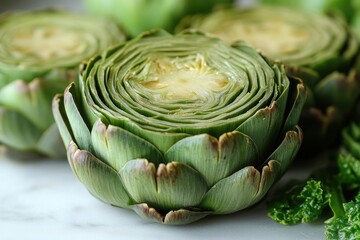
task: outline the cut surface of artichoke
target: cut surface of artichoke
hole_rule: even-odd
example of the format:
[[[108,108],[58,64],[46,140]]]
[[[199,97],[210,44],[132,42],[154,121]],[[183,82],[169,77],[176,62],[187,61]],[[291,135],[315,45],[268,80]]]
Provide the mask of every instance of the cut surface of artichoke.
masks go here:
[[[302,26],[288,21],[284,21],[284,19],[278,19],[275,18],[269,19],[265,22],[255,21],[247,23],[239,24],[233,21],[224,22],[226,28],[213,29],[215,30],[210,32],[216,36],[221,36],[225,41],[232,42],[239,40],[239,37],[248,43],[253,47],[260,50],[264,54],[270,56],[276,56],[294,53],[301,50],[308,41],[311,33]]]
[[[51,100],[56,93],[62,92],[66,85],[76,79],[80,63],[105,49],[115,43],[123,42],[125,37],[116,24],[107,19],[91,17],[84,15],[63,11],[53,10],[37,10],[39,11],[9,12],[0,16],[0,113],[0,142],[15,151],[28,152],[33,152],[50,157],[59,157],[65,155],[65,149],[61,144],[61,139],[55,125],[51,110]]]
[[[148,95],[152,97],[155,101],[160,100],[204,100],[205,95],[222,95],[220,91],[225,90],[230,81],[223,75],[208,66],[203,57],[198,55],[198,56],[187,58],[183,64],[181,59],[155,59],[144,68],[145,72],[141,72],[140,76],[144,75],[146,78],[135,79],[135,82],[141,84],[145,91],[148,91]]]
[[[12,35],[8,35],[9,39],[5,38],[3,43],[8,42],[9,46],[0,46],[9,49],[11,55],[20,59],[38,58],[42,60],[47,60],[58,57],[65,57],[82,53],[85,49],[86,45],[85,41],[87,33],[85,32],[80,32],[78,28],[77,31],[69,31],[68,29],[57,26],[43,26],[37,26],[30,30],[28,25],[23,29],[19,29]]]
[[[272,59],[281,61],[290,64],[298,64],[309,65],[313,62],[324,61],[332,57],[332,51],[340,50],[346,40],[346,31],[343,27],[342,23],[335,21],[332,18],[322,15],[291,10],[285,8],[264,6],[245,10],[236,9],[232,10],[228,9],[217,11],[207,16],[196,18],[188,26],[206,32],[222,39],[230,43],[241,40],[246,42],[253,47]]]

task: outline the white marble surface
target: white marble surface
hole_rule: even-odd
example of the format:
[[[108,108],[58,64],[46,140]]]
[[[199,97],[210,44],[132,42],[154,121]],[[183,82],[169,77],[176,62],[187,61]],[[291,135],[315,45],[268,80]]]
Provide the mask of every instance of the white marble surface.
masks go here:
[[[216,239],[233,239],[298,240],[319,240],[324,239],[322,222],[292,226],[283,226],[276,223],[266,216],[266,206],[264,202],[253,208],[233,214],[223,216],[209,217],[190,225],[182,226],[167,226],[145,221],[130,211],[109,206],[92,197],[82,185],[77,181],[65,159],[52,160],[26,159],[21,160],[2,154],[0,160],[0,239],[5,240],[32,239],[36,240],[79,239],[96,240],[135,239],[205,239],[209,240]],[[305,177],[307,173],[295,166],[285,177]]]
[[[88,240],[151,239],[161,240],[184,239],[232,239],[297,240],[319,240],[324,239],[322,223],[306,224],[289,227],[279,225],[266,216],[266,208],[264,203],[250,209],[226,216],[209,217],[193,224],[184,226],[165,226],[155,223],[150,223],[141,219],[133,212],[109,206],[93,198],[81,184],[77,181],[65,159],[52,160],[26,159],[20,160],[14,156],[10,157],[1,153],[0,158],[0,240],[15,240],[26,239],[43,240],[84,239]],[[83,11],[83,6],[81,0],[0,0],[0,12],[9,10],[39,8],[55,6]],[[287,174],[287,177],[306,177],[306,172],[302,169],[296,168]]]

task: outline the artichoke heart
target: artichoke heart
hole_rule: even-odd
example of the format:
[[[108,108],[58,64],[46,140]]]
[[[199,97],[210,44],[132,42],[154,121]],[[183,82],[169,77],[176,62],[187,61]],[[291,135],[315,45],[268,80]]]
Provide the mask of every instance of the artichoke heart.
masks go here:
[[[100,18],[93,18],[68,12],[49,10],[7,13],[0,16],[0,143],[16,151],[27,152],[33,152],[50,157],[65,156],[64,148],[51,111],[51,100],[56,93],[62,92],[67,85],[76,79],[79,65],[84,60],[104,50],[111,45],[125,40],[125,36],[113,22]]]
[[[231,45],[198,32],[187,31],[174,35],[158,30],[143,33],[134,39],[108,49],[105,53],[94,57],[84,64],[78,81],[69,85],[63,94],[56,95],[53,101],[53,112],[63,140],[67,147],[68,159],[75,175],[95,197],[114,206],[131,209],[143,217],[158,222],[168,224],[186,224],[200,219],[210,214],[225,214],[235,212],[253,205],[262,199],[272,185],[284,173],[299,149],[303,134],[297,124],[306,96],[303,83],[295,78],[288,78],[284,66],[270,62],[248,46],[241,43]]]
[[[184,64],[176,64],[180,59],[154,59],[149,65],[149,67],[144,67],[149,72],[141,73],[140,76],[144,75],[146,78],[138,80],[145,91],[149,91],[149,95],[161,101],[168,100],[199,100],[207,95],[210,95],[214,92],[218,92],[223,89],[228,85],[228,80],[218,72],[214,71],[205,64],[204,57],[199,55],[190,59],[186,59]]]
[[[222,9],[207,15],[190,16],[183,19],[177,28],[179,31],[185,28],[190,28],[199,30],[229,42],[243,41],[274,61],[280,62],[286,65],[288,75],[301,78],[308,88],[307,99],[300,122],[304,132],[304,142],[301,153],[310,154],[325,148],[332,147],[339,140],[341,129],[348,120],[360,95],[359,61],[358,57],[360,50],[359,40],[342,18],[334,13],[329,15],[282,7],[258,6],[245,9]]]

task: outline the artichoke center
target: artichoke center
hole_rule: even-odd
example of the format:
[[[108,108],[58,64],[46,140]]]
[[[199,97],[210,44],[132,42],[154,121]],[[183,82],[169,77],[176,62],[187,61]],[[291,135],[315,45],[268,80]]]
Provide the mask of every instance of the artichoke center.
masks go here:
[[[279,19],[273,19],[273,20],[248,22],[241,24],[238,22],[229,25],[229,27],[223,28],[225,30],[220,29],[214,32],[213,33],[222,37],[226,42],[233,42],[239,39],[242,39],[253,47],[260,50],[264,54],[270,56],[275,56],[283,54],[290,54],[298,51],[306,43],[310,36],[308,32],[303,28]]]
[[[85,50],[85,44],[81,42],[80,36],[75,32],[66,30],[61,28],[57,28],[53,26],[41,26],[33,29],[29,28],[17,30],[12,36],[9,47],[13,56],[20,58],[35,58],[39,59],[46,60],[53,58],[67,57],[73,55],[79,54]]]
[[[228,86],[229,82],[228,78],[221,74],[217,71],[208,66],[202,56],[198,56],[194,59],[189,61],[188,59],[182,60],[177,58],[173,59],[164,58],[156,59],[149,64],[145,69],[147,71],[145,80],[143,77],[139,82],[143,89],[150,92],[153,97],[169,100],[198,100],[207,98],[207,96],[218,94]]]

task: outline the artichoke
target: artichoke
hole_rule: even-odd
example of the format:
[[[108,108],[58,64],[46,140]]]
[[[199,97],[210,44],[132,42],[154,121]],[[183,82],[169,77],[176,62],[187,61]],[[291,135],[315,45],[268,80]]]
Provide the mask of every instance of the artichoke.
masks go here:
[[[303,135],[297,124],[306,95],[302,82],[294,78],[289,79],[283,66],[269,62],[251,48],[239,42],[230,45],[216,38],[212,38],[198,32],[182,32],[175,36],[161,30],[154,30],[143,34],[125,43],[116,46],[84,63],[78,81],[69,85],[63,95],[57,94],[53,101],[53,112],[62,137],[67,148],[68,160],[75,175],[95,197],[114,206],[133,210],[141,216],[164,224],[184,224],[192,222],[211,214],[227,214],[249,207],[262,199],[270,187],[285,171],[299,149]]]
[[[338,142],[341,129],[347,121],[360,94],[359,79],[359,66],[357,58],[359,54],[359,41],[340,16],[330,16],[279,7],[260,6],[255,8],[245,9],[224,9],[208,15],[199,15],[186,18],[179,24],[178,29],[189,28],[194,28],[230,42],[241,40],[245,41],[271,59],[286,64],[288,74],[302,78],[308,88],[308,96],[300,122],[304,133],[304,140],[301,153],[309,154],[331,146]]]
[[[130,0],[85,0],[85,4],[88,10],[94,14],[103,15],[110,17],[117,21],[131,36],[135,36],[144,31],[155,28],[162,28],[168,31],[172,31],[174,27],[183,16],[190,14],[194,14],[200,12],[209,12],[215,4],[231,4],[234,0],[185,0]]]
[[[334,12],[338,14],[341,14],[350,22],[353,18],[356,12],[354,6],[358,0],[345,0],[347,1],[341,0],[294,0],[290,1],[284,0],[261,0],[257,1],[263,4],[274,5],[285,6],[296,9],[303,9],[307,11],[322,13],[329,13]]]
[[[39,153],[51,157],[65,155],[64,147],[52,114],[51,105],[52,99],[56,93],[61,93],[69,83],[77,78],[78,66],[82,60],[89,58],[115,43],[124,41],[125,38],[116,25],[108,20],[78,15],[71,13],[52,10],[43,10],[30,12],[6,13],[0,16],[0,142],[13,149],[21,151]]]

